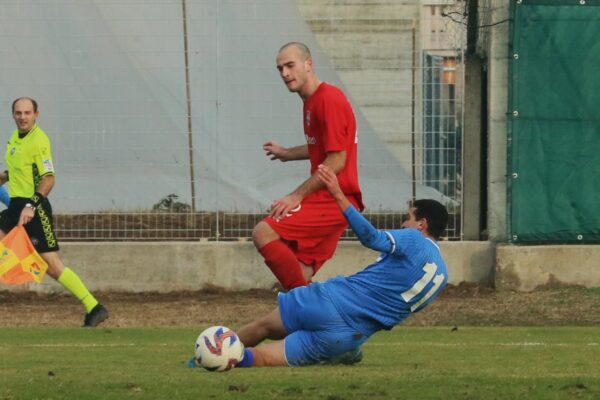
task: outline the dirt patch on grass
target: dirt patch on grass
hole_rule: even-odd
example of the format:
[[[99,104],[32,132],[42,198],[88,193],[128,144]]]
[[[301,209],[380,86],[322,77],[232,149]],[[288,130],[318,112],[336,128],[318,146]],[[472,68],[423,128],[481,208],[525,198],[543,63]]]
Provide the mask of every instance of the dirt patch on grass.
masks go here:
[[[458,286],[447,286],[440,296],[421,313],[406,321],[406,325],[461,325],[484,326],[552,326],[567,325],[598,326],[600,322],[600,288],[588,289],[577,287],[547,288],[531,292],[497,291],[491,288],[470,284],[462,284]]]
[[[600,289],[568,288],[552,288],[525,293],[517,292],[499,292],[487,287],[470,284],[449,285],[429,307],[405,321],[404,325],[413,326],[548,326],[569,325],[600,326]],[[179,326],[204,326],[214,324],[223,324],[236,328],[276,308],[276,293],[268,290],[253,290],[237,292],[214,289],[193,292],[155,293],[96,293],[96,297],[109,309],[110,317],[103,327],[156,327]],[[84,309],[73,297],[65,294],[39,294],[30,292],[20,293],[0,291],[0,327],[70,327],[82,325]]]

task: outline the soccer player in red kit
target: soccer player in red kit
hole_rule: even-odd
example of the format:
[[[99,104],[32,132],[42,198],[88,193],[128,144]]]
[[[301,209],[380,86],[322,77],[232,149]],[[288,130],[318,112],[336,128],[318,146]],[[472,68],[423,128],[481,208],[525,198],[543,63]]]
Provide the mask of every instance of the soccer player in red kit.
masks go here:
[[[357,131],[355,117],[349,101],[340,89],[325,82],[321,82],[313,70],[313,61],[308,47],[302,43],[293,42],[283,45],[276,56],[277,68],[284,83],[290,92],[298,93],[303,102],[303,121],[306,144],[294,147],[286,148],[274,141],[268,141],[262,147],[271,160],[289,161],[310,159],[311,167],[310,176],[289,194],[273,202],[268,216],[256,225],[253,231],[253,241],[268,266],[285,290],[307,285],[312,277],[325,262],[332,257],[340,237],[347,227],[347,222],[334,200],[316,174],[319,163],[327,165],[335,172],[343,192],[353,205],[360,210],[364,209],[358,180],[357,161]]]

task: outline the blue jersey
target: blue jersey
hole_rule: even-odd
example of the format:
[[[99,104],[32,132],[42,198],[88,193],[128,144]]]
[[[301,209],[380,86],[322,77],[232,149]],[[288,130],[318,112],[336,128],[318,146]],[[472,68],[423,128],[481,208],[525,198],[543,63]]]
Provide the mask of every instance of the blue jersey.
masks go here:
[[[382,252],[378,260],[361,271],[348,277],[336,277],[324,283],[328,295],[346,323],[368,336],[381,329],[390,329],[413,313],[422,309],[436,297],[448,281],[448,273],[437,244],[422,234],[419,230],[410,228],[397,230],[383,231],[376,229],[351,205],[344,213],[352,228],[363,245],[372,249]]]

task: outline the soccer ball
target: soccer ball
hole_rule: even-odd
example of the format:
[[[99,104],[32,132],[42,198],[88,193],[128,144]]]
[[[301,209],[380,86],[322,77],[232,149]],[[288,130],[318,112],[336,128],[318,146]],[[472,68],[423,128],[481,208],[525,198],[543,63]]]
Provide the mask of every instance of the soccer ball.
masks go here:
[[[195,344],[195,356],[197,364],[210,371],[216,371],[220,372],[227,371],[234,367],[242,360],[244,353],[244,346],[235,332],[224,326],[213,326],[203,331],[199,336]]]

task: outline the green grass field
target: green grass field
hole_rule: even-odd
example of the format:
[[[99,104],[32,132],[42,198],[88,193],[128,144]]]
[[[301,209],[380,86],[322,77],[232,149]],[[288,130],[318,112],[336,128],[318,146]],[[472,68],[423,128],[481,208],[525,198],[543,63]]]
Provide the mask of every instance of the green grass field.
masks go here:
[[[300,368],[241,369],[223,373],[212,373],[199,369],[189,369],[186,362],[192,355],[194,342],[201,329],[182,328],[164,329],[29,329],[5,328],[0,331],[0,399],[201,399],[241,398],[246,399],[511,399],[598,399],[600,393],[600,327],[541,327],[437,328],[399,327],[390,332],[377,333],[364,345],[364,362],[354,366],[320,366]]]

